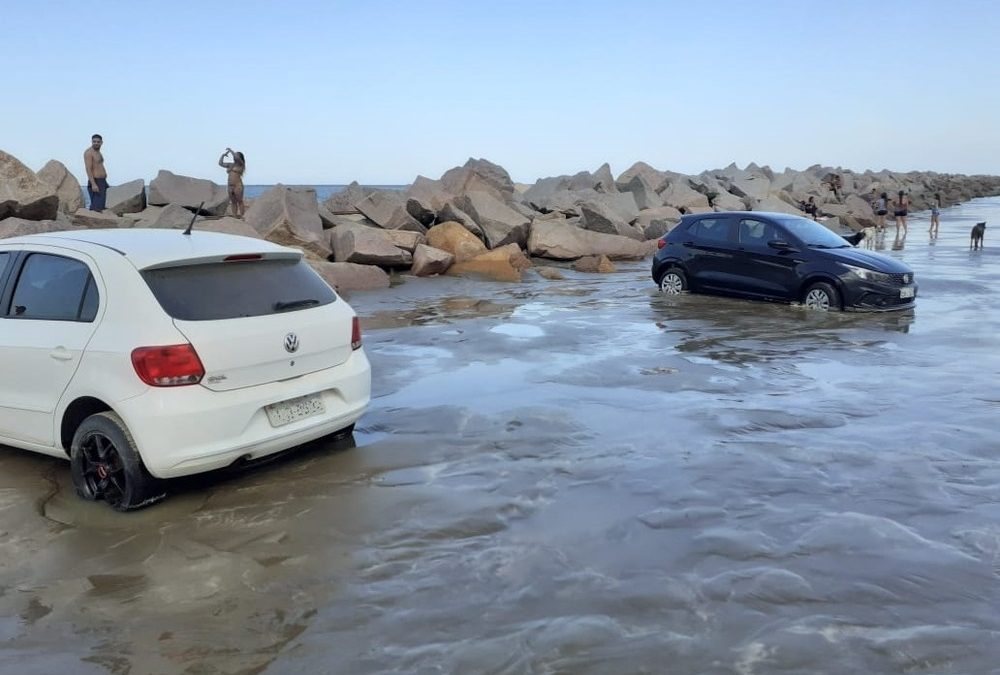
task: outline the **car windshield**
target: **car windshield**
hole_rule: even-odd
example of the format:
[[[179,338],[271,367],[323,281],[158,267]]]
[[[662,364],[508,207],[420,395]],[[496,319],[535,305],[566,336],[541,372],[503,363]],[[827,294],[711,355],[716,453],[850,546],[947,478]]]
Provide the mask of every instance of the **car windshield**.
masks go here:
[[[784,218],[777,218],[778,222],[806,246],[816,248],[838,248],[851,247],[844,238],[818,223],[805,218],[791,216]]]

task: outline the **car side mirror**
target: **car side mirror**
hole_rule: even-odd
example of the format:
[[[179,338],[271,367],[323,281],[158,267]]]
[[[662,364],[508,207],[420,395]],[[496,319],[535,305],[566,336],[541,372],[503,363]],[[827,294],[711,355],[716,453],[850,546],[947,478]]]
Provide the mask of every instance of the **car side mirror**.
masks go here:
[[[775,239],[768,241],[768,246],[773,249],[780,250],[790,250],[792,247],[786,240]]]

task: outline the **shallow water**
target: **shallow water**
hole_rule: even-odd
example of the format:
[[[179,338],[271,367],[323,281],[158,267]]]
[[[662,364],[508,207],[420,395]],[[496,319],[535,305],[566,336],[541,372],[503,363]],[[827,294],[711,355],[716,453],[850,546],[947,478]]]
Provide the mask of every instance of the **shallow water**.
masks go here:
[[[885,314],[815,314],[798,307],[701,296],[664,297],[655,292],[646,264],[620,264],[616,275],[582,275],[566,269],[564,282],[530,277],[520,286],[451,279],[412,279],[388,291],[354,295],[374,371],[374,399],[351,444],[317,445],[252,471],[177,481],[169,501],[126,517],[75,499],[65,463],[11,450],[0,455],[0,670],[137,673],[549,673],[1000,672],[1000,519],[998,298],[1000,247],[970,253],[967,233],[976,220],[1000,221],[1000,200],[992,198],[943,211],[940,238],[928,244],[926,218],[911,217],[908,240],[893,254],[914,267],[921,290],[915,311]]]

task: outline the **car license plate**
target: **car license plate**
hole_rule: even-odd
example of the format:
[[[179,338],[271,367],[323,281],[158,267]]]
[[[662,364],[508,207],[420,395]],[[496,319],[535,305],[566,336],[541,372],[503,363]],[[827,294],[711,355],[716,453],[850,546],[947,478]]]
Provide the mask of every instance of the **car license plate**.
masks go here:
[[[902,287],[900,290],[900,298],[903,299],[913,298],[915,294],[915,289],[911,286],[906,287]]]
[[[312,394],[265,406],[265,411],[270,423],[274,427],[279,427],[306,418],[324,413],[325,408],[320,394]]]

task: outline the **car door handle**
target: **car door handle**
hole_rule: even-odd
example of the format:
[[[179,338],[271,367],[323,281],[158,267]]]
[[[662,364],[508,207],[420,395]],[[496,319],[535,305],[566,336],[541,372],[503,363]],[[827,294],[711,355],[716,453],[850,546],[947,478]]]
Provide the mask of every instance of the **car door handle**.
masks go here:
[[[73,359],[74,357],[73,353],[69,351],[62,347],[58,347],[50,352],[50,357],[57,360],[64,361],[68,361]]]

